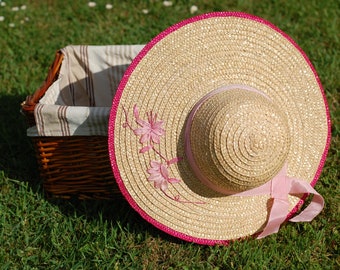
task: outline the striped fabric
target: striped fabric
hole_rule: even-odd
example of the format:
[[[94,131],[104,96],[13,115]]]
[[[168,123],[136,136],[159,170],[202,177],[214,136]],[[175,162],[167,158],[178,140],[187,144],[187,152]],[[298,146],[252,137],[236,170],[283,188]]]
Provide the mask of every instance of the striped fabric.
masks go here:
[[[36,126],[28,129],[27,132],[28,136],[70,136],[107,135],[107,127],[111,104],[119,83],[126,69],[133,59],[143,47],[143,45],[124,45],[102,46],[81,46],[68,46],[61,50],[64,56],[59,76],[36,106],[34,111]]]

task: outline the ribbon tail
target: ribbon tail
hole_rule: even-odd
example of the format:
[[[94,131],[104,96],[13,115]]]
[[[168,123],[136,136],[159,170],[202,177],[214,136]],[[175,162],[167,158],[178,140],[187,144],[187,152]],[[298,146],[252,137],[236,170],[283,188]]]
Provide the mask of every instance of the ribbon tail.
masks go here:
[[[313,198],[311,202],[301,213],[294,217],[288,221],[295,222],[308,222],[314,219],[322,210],[324,206],[324,199],[310,184],[305,181],[293,178],[287,177],[285,169],[286,171],[285,165],[282,170],[272,181],[271,195],[273,199],[273,204],[269,214],[268,220],[266,225],[262,232],[256,237],[259,239],[274,233],[277,233],[282,223],[286,220],[289,213],[289,207],[288,194],[314,194]]]
[[[292,181],[292,185],[291,189],[290,194],[308,193],[314,195],[312,200],[310,204],[299,214],[293,218],[292,218],[288,221],[295,222],[308,222],[313,220],[322,210],[324,206],[324,200],[322,196],[309,184],[307,182],[301,181],[295,179]]]
[[[269,213],[268,220],[263,230],[257,237],[257,240],[278,232],[282,223],[285,222],[289,214],[289,206],[288,195],[299,194],[314,194],[313,198],[310,204],[298,215],[289,220],[293,222],[308,222],[312,220],[320,213],[324,206],[324,199],[308,182],[287,176],[287,164],[285,164],[281,170],[272,180],[261,186],[247,191],[232,195],[230,196],[250,196],[266,194],[270,194],[273,201],[273,203]]]
[[[257,236],[257,240],[265,237],[271,234],[276,233],[278,232],[281,224],[285,221],[288,211],[289,204],[288,201],[274,198],[273,200],[273,204],[269,215],[268,221],[265,227],[261,233]]]

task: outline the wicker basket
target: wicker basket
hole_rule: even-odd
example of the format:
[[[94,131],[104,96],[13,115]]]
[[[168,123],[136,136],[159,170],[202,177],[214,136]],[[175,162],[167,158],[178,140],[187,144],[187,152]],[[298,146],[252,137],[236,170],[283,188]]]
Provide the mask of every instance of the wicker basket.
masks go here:
[[[44,190],[49,197],[68,198],[75,197],[81,199],[112,199],[120,196],[119,190],[113,176],[108,154],[107,141],[107,136],[62,136],[60,137],[31,137],[36,153]],[[50,68],[48,75],[43,85],[32,95],[28,96],[22,104],[22,111],[25,116],[30,127],[35,125],[34,108],[49,88],[58,77],[64,55],[58,50],[54,61]]]

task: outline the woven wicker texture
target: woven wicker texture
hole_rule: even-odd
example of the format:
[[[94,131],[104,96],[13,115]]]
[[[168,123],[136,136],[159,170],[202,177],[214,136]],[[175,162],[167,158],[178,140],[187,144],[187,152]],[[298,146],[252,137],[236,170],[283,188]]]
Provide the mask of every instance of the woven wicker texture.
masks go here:
[[[115,180],[113,177],[107,150],[107,136],[79,136],[75,137],[69,136],[67,137],[34,137],[32,138],[36,153],[39,167],[44,189],[47,195],[60,198],[68,199],[72,197],[80,199],[112,199],[121,197],[120,193]]]
[[[227,186],[235,190],[241,175],[242,183],[248,187],[262,183],[272,176],[284,160],[288,165],[288,174],[312,183],[319,168],[320,162],[323,157],[328,134],[327,114],[321,89],[311,66],[297,47],[285,36],[266,23],[239,16],[211,16],[172,28],[149,44],[121,84],[115,100],[109,133],[112,162],[119,185],[133,207],[147,219],[159,228],[183,238],[188,237],[211,240],[226,240],[249,236],[261,230],[266,222],[268,213],[271,206],[269,196],[240,197],[228,196],[212,191],[200,182],[191,169],[185,157],[184,144],[184,131],[189,113],[197,102],[208,93],[224,85],[241,84],[257,89],[265,94],[270,101],[255,97],[246,98],[254,109],[246,108],[247,115],[238,116],[251,125],[258,119],[269,119],[264,131],[245,127],[245,132],[238,134],[237,126],[225,126],[227,116],[219,116],[219,107],[226,106],[224,102],[218,102],[210,120],[210,111],[202,110],[200,117],[208,121],[207,126],[195,124],[192,132],[198,145],[195,154],[207,169],[215,172],[215,168],[208,168],[206,154],[202,149],[207,147],[206,151],[214,157],[213,164],[220,163],[217,167],[236,168],[229,164],[230,159],[246,167],[233,173],[227,168],[227,174],[235,177],[228,178]],[[140,118],[145,118],[147,113],[151,111],[157,114],[158,118],[165,121],[165,134],[155,148],[166,158],[183,157],[181,161],[168,167],[169,175],[182,181],[169,186],[168,194],[173,197],[179,196],[183,201],[203,203],[183,203],[170,199],[148,181],[150,161],[161,160],[154,150],[140,154],[141,144],[135,134],[124,125],[126,118],[133,119],[133,107],[138,104]],[[237,160],[216,150],[221,148],[229,150],[229,139],[232,135],[230,153],[239,146],[238,153],[253,153],[262,148],[264,152],[258,168],[250,162],[246,163],[240,156]],[[299,201],[299,197],[289,196],[291,211]],[[237,100],[233,100],[234,107],[227,108],[234,114],[231,118],[237,117]],[[218,136],[207,131],[222,132],[228,140],[218,141]],[[210,177],[218,182],[226,172],[219,170],[220,177]],[[246,179],[253,179],[253,173],[260,177],[254,183]],[[270,116],[262,116],[266,112],[274,113]],[[269,140],[271,145],[264,143],[265,138]],[[222,100],[229,100],[227,96]]]
[[[32,136],[33,144],[36,150],[44,189],[49,196],[66,198],[75,197],[82,199],[109,199],[121,197],[117,184],[113,177],[108,154],[107,143],[107,122],[112,98],[127,67],[144,45],[108,45],[104,46],[70,45],[58,51],[44,84],[31,95],[26,98],[22,105],[22,110],[28,121],[29,128],[27,132],[28,136]]]
[[[44,190],[47,196],[67,199],[74,197],[80,199],[113,199],[121,197],[118,187],[112,173],[107,147],[107,136],[54,136],[46,137],[42,136],[32,137],[33,146],[35,150],[41,178]],[[25,115],[29,126],[36,126],[36,121],[34,115],[34,109],[54,81],[58,78],[60,69],[64,56],[61,51],[57,51],[55,59],[51,66],[44,84],[32,95],[27,97],[25,102],[22,103],[22,111]]]

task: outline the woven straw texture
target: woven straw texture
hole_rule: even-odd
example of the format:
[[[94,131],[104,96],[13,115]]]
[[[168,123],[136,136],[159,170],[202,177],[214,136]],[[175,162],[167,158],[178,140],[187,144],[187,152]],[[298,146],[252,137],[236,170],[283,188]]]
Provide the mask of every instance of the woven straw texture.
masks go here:
[[[194,105],[204,96],[211,91],[225,85],[242,84],[262,91],[284,115],[280,117],[283,133],[277,137],[272,149],[270,145],[263,145],[267,152],[273,152],[266,160],[270,159],[268,167],[277,167],[283,160],[275,160],[280,151],[286,152],[277,145],[289,138],[281,135],[288,129],[290,144],[284,157],[288,165],[288,175],[312,182],[317,172],[324,153],[328,134],[327,114],[321,87],[311,66],[299,49],[284,35],[270,24],[240,16],[210,16],[175,26],[149,44],[137,58],[124,78],[114,102],[109,131],[109,144],[112,163],[118,183],[133,207],[147,219],[159,228],[184,239],[199,239],[200,243],[204,242],[235,239],[245,237],[260,231],[266,222],[270,203],[269,196],[239,197],[222,195],[209,189],[196,178],[185,157],[184,144],[184,131],[187,118]],[[182,203],[168,198],[147,179],[151,160],[160,160],[153,150],[143,154],[139,153],[141,146],[137,137],[128,129],[122,126],[126,120],[125,109],[129,119],[133,119],[133,108],[137,103],[141,119],[146,117],[146,113],[152,111],[157,114],[158,118],[165,121],[165,133],[156,149],[166,158],[183,157],[181,161],[168,167],[170,176],[182,181],[169,186],[168,194],[173,197],[178,196],[185,201],[205,203]],[[203,125],[195,131],[196,135],[202,138],[202,145],[208,136]],[[243,148],[250,145],[251,135],[245,134],[240,143]],[[291,211],[301,198],[289,196]],[[254,112],[253,118],[261,117],[261,107]],[[249,174],[245,167],[243,174]],[[277,121],[274,116],[271,121]],[[272,175],[266,175],[266,179]]]
[[[205,177],[215,185],[231,193],[244,191],[261,185],[267,182],[275,176],[283,166],[287,156],[290,142],[288,124],[285,115],[267,98],[260,94],[236,88],[231,91],[222,92],[208,99],[200,108],[196,114],[190,130],[191,149],[196,163]]]

